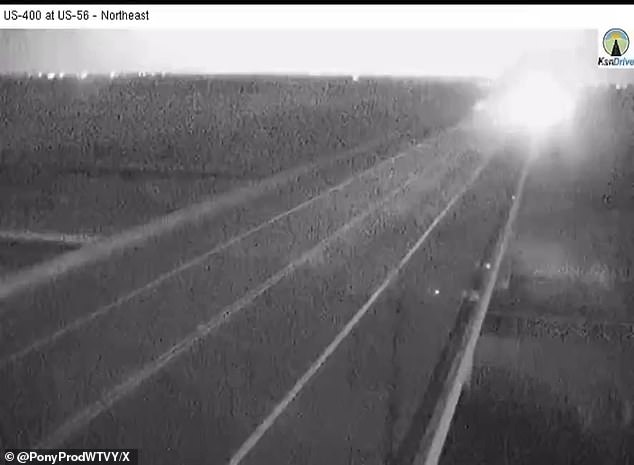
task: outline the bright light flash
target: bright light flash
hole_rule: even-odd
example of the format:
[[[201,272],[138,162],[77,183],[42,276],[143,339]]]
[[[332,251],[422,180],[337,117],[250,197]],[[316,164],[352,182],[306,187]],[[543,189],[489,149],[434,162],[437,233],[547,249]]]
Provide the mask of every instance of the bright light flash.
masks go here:
[[[575,100],[571,92],[561,85],[552,77],[545,73],[534,72],[526,75],[513,87],[509,91],[498,97],[492,105],[493,117],[500,124],[510,129],[529,131],[533,133],[541,133],[570,119],[574,110],[574,104]]]

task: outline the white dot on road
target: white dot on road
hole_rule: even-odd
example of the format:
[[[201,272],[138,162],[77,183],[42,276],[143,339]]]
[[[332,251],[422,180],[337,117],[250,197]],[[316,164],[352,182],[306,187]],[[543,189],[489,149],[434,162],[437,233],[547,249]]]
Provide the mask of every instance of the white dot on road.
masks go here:
[[[487,270],[491,268],[491,264],[487,262],[484,266]]]
[[[439,295],[440,293],[439,289],[436,289],[433,291],[434,295]]]

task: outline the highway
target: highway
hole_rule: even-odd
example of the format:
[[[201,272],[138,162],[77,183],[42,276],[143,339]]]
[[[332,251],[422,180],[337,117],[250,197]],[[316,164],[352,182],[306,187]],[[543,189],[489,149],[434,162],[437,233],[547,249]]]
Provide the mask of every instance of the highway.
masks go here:
[[[327,163],[309,165],[230,192],[23,271],[0,281],[0,393],[0,434],[6,447],[140,448],[141,463],[250,463],[382,463],[396,456],[453,323],[464,291],[469,289],[483,252],[509,210],[522,162],[460,126],[415,142],[395,138],[345,154]]]

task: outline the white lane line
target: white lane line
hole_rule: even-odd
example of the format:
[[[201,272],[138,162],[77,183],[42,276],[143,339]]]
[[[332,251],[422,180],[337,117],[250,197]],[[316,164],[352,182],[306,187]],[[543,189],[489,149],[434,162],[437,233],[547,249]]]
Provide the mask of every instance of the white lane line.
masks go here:
[[[426,431],[421,441],[420,449],[413,462],[416,465],[437,465],[458,403],[463,386],[471,372],[473,364],[475,349],[493,292],[502,261],[510,239],[512,229],[517,217],[528,171],[529,164],[525,163],[516,189],[515,200],[511,207],[508,218],[495,247],[492,267],[489,273],[487,282],[477,303],[471,318],[459,343],[460,349],[455,357],[451,362],[451,368],[447,377],[444,381],[444,385]]]
[[[117,402],[129,395],[145,381],[167,366],[170,362],[187,351],[250,304],[258,297],[279,282],[290,275],[301,265],[322,253],[328,246],[370,215],[395,198],[414,182],[421,179],[421,174],[412,173],[404,183],[391,191],[388,195],[373,203],[365,210],[333,233],[253,289],[231,304],[223,308],[219,314],[203,324],[199,324],[196,330],[188,335],[157,358],[145,365],[122,382],[104,394],[102,398],[81,410],[63,423],[48,436],[33,447],[42,449],[53,448],[66,440],[87,425],[94,419],[109,409]]]
[[[24,242],[45,242],[80,246],[88,243],[92,243],[102,239],[102,237],[98,235],[78,234],[71,234],[46,231],[48,232],[40,232],[28,230],[0,230],[0,240]]]
[[[374,173],[383,166],[394,163],[399,159],[407,155],[411,155],[411,151],[404,151],[364,170],[354,174],[342,182],[284,212],[279,214],[260,224],[242,233],[198,256],[163,274],[146,284],[120,297],[114,301],[86,315],[75,320],[54,332],[33,342],[22,349],[0,359],[0,370],[8,364],[15,363],[34,351],[40,350],[70,333],[107,314],[122,304],[151,290],[169,279],[174,277],[186,270],[202,263],[211,256],[220,252],[243,240],[249,236],[290,215],[307,207],[317,201],[345,188],[352,183]],[[431,170],[439,164],[448,160],[436,159],[424,167],[425,172]]]
[[[280,416],[325,363],[341,343],[351,332],[380,296],[393,282],[403,268],[420,248],[435,228],[478,177],[485,165],[481,165],[470,179],[439,214],[413,246],[395,267],[390,271],[385,279],[366,302],[355,314],[322,353],[313,363],[281,401],[238,449],[229,461],[229,465],[238,465],[249,453]]]
[[[188,223],[215,216],[224,210],[247,202],[290,182],[314,170],[357,155],[378,146],[382,143],[395,140],[397,135],[392,134],[342,153],[334,157],[320,160],[284,171],[258,182],[250,183],[244,186],[180,209],[141,225],[127,230],[76,250],[66,253],[47,261],[0,279],[0,301],[15,294],[58,277],[70,271],[107,258],[113,254],[134,246],[142,244],[153,237],[168,233]]]

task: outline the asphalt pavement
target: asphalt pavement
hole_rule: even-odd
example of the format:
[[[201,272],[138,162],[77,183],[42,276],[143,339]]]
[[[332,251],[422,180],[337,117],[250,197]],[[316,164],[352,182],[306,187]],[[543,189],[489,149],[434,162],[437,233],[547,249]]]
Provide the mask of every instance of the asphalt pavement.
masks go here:
[[[80,265],[64,259],[40,272],[31,270],[22,279],[2,284],[5,290],[0,309],[2,344],[0,351],[0,432],[6,446],[99,448],[132,447],[141,449],[141,463],[380,463],[396,454],[426,383],[455,319],[463,291],[468,288],[483,251],[509,207],[521,163],[517,158],[483,150],[461,127],[406,148],[391,147],[392,157],[372,157],[368,151],[357,155],[357,165],[347,160],[300,174],[289,181],[226,202],[228,206],[125,247],[88,245],[75,255]]]

